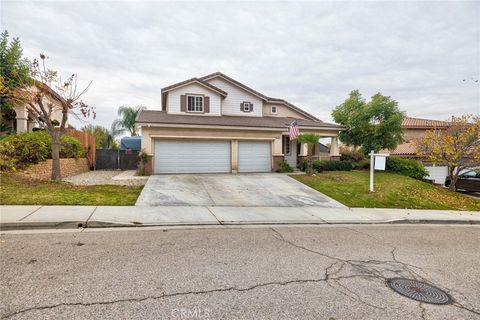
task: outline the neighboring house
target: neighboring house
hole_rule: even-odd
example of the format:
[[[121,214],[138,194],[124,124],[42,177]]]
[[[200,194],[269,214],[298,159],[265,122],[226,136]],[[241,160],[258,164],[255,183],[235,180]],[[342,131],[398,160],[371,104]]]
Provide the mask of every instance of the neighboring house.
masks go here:
[[[221,73],[217,72],[200,78],[193,78],[161,89],[162,110],[143,110],[139,113],[136,123],[142,135],[142,150],[149,155],[147,170],[151,173],[207,173],[268,172],[276,170],[280,162],[285,161],[294,166],[308,153],[305,145],[297,145],[295,141],[289,141],[288,126],[294,119],[298,120],[300,133],[316,133],[323,137],[329,137],[331,141],[329,153],[321,153],[320,144],[316,146],[314,152],[316,158],[339,159],[338,133],[345,128],[338,125],[323,122],[312,115],[284,100],[268,97],[245,85]]]
[[[18,106],[12,109],[2,110],[2,122],[5,126],[9,128],[11,133],[15,133],[30,132],[35,128],[39,128],[40,125],[29,112],[26,105]],[[52,89],[50,87],[46,86],[50,94],[44,98],[45,105],[49,104],[53,105],[51,119],[60,122],[62,118],[62,108],[60,102],[65,100],[59,94]],[[32,86],[29,91],[32,92],[35,90],[38,90],[36,86]]]
[[[417,155],[414,140],[425,137],[425,132],[428,130],[441,130],[446,129],[449,125],[448,121],[443,121],[426,119],[407,117],[405,117],[402,124],[402,127],[404,131],[403,136],[404,142],[396,147],[395,151],[390,152],[391,155],[401,157],[415,158],[422,161],[429,174],[428,178],[438,184],[443,184],[448,173],[448,169],[447,166],[436,166],[421,158]]]

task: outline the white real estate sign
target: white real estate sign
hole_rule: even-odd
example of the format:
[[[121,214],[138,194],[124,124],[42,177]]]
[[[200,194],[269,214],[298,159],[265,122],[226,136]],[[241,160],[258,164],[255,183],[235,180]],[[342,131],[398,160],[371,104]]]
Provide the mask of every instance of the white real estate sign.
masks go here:
[[[384,156],[377,155],[376,154],[374,163],[375,163],[374,169],[377,170],[385,170],[386,162],[386,157]]]
[[[375,154],[373,150],[369,153],[370,157],[370,192],[374,192],[374,170],[385,170],[386,160],[387,154]]]

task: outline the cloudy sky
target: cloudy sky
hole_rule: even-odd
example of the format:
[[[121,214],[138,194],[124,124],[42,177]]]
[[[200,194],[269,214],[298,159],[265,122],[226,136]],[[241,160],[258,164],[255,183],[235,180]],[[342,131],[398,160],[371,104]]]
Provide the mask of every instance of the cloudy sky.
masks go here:
[[[391,96],[411,116],[446,120],[451,114],[480,113],[480,81],[476,82],[480,77],[480,2],[230,2],[189,2],[63,1],[47,2],[7,1],[1,0],[1,28],[22,41],[25,57],[33,58],[44,52],[48,57],[50,66],[66,74],[77,73],[84,83],[94,81],[84,100],[97,108],[97,119],[90,122],[108,126],[116,116],[116,108],[121,105],[144,105],[151,109],[160,108],[160,91],[162,87],[193,77],[220,71],[269,96],[286,99],[326,121],[331,121],[330,111],[343,101],[351,90],[359,89],[367,98],[377,92]]]

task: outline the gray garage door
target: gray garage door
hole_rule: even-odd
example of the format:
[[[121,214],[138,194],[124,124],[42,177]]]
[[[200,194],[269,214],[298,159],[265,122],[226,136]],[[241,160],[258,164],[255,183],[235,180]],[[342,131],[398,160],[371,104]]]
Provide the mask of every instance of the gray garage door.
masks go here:
[[[239,144],[239,149],[238,151],[239,155],[238,160],[239,168],[239,172],[271,172],[271,142],[252,142],[240,141]]]
[[[230,141],[200,140],[155,140],[155,173],[227,173],[231,172],[231,160]]]

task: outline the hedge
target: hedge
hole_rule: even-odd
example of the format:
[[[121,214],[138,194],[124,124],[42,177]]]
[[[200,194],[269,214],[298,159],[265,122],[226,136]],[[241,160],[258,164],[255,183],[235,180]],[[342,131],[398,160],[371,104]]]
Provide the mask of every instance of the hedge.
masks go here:
[[[48,132],[44,131],[38,131],[34,132],[9,135],[0,141],[0,169],[10,171],[32,164],[51,158],[51,149],[52,139]],[[60,140],[61,144],[60,149],[60,158],[79,158],[85,156],[85,151],[83,146],[78,139],[64,135],[63,134]]]
[[[391,157],[387,157],[386,164],[386,170],[389,171],[394,172],[417,179],[422,180],[430,174],[428,172],[420,162],[414,159],[397,157],[389,156]]]

